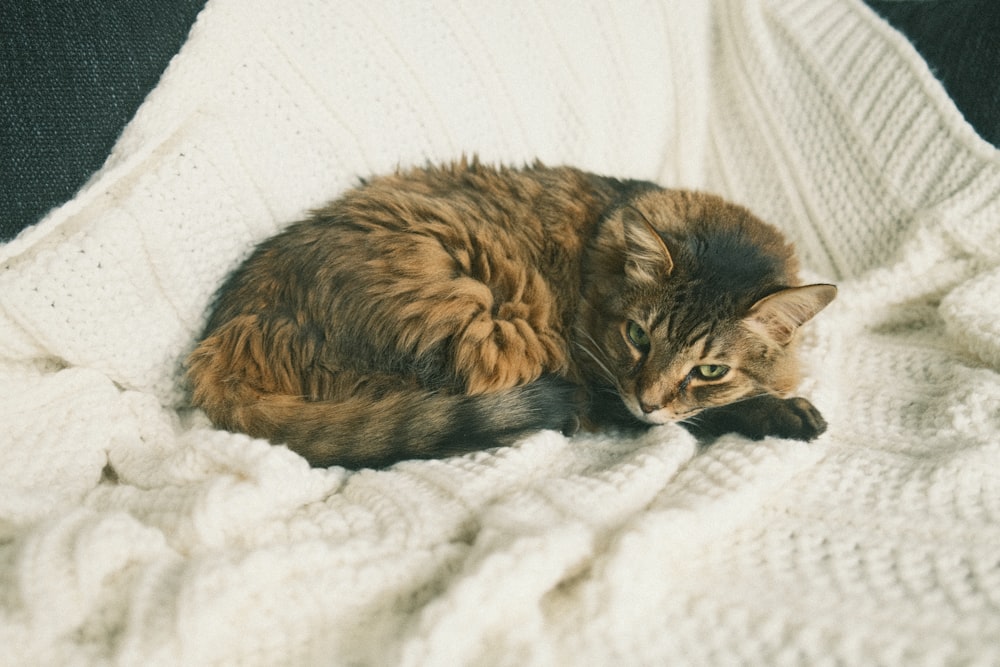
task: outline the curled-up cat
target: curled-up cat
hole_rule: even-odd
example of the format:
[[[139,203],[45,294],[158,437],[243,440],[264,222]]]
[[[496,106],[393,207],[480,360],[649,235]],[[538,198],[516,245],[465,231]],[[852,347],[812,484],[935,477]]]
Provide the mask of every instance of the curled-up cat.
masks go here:
[[[665,189],[648,182],[609,178],[566,167],[496,168],[465,159],[452,164],[413,169],[373,178],[261,244],[220,289],[203,338],[188,360],[193,399],[217,426],[286,444],[314,465],[383,466],[402,459],[438,457],[505,444],[531,430],[680,423],[705,439],[733,430],[756,439],[769,435],[810,440],[827,426],[816,408],[803,398],[784,398],[796,387],[795,331],[836,297],[834,285],[799,285],[794,253],[778,231],[744,209],[706,193]]]

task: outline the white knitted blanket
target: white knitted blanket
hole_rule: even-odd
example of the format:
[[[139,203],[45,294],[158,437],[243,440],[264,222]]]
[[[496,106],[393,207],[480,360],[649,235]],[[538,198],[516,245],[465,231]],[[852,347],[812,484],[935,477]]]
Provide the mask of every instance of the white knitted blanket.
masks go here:
[[[205,665],[1000,664],[1000,153],[976,137],[910,45],[857,0],[694,0],[327,3],[322,0],[211,0],[184,47],[119,141],[108,163],[78,196],[0,250],[0,665]],[[793,236],[812,277],[839,282],[840,298],[806,328],[807,394],[826,413],[830,430],[815,443],[725,437],[702,453],[682,428],[664,425],[636,438],[538,433],[513,447],[439,461],[405,462],[385,471],[313,470],[287,449],[212,429],[202,414],[184,408],[181,363],[199,333],[214,289],[254,244],[367,174],[464,153],[495,162],[543,161],[715,191],[746,204]]]

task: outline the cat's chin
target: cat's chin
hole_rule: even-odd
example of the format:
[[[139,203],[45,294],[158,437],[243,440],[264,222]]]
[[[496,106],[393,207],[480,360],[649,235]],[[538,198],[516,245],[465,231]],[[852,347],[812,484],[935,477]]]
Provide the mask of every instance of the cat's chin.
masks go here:
[[[622,399],[630,414],[641,422],[651,425],[661,425],[677,421],[677,418],[670,414],[668,410],[664,408],[650,413],[645,413],[640,407],[637,400],[633,399]]]
[[[655,413],[645,414],[637,417],[643,422],[650,425],[660,425],[677,422],[677,418],[676,418],[666,414]]]

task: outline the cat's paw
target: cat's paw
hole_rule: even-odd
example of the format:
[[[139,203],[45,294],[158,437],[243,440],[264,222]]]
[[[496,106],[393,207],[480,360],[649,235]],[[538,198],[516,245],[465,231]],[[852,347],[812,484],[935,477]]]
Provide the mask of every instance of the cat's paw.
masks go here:
[[[827,429],[827,423],[817,408],[807,399],[800,397],[784,399],[772,409],[765,435],[808,441],[815,439]]]
[[[561,434],[567,437],[572,437],[580,431],[582,426],[582,419],[575,413],[568,417],[559,429]]]
[[[690,421],[681,424],[701,440],[710,440],[727,433],[737,433],[758,441],[769,436],[810,441],[826,431],[827,423],[817,408],[805,398],[798,397],[785,399],[769,395],[763,395],[732,404],[706,410]]]

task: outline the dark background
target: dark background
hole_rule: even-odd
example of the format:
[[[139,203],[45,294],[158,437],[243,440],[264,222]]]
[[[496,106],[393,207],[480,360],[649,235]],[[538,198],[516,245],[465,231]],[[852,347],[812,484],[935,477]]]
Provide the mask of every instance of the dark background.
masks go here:
[[[48,210],[67,201],[104,162],[120,133],[159,78],[172,56],[179,50],[205,0],[0,0],[0,241],[8,240],[24,227],[38,221]]]
[[[21,229],[40,220],[48,210],[68,200],[104,162],[119,134],[159,78],[172,56],[179,50],[205,0],[0,0],[0,242],[13,238]],[[1000,143],[1000,0],[871,0],[867,3],[910,39],[921,52],[969,122],[995,147]]]

